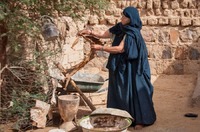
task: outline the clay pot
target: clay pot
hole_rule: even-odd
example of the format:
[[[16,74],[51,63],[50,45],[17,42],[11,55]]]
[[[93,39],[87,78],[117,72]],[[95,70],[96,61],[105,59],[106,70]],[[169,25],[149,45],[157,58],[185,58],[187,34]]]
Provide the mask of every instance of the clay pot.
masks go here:
[[[73,120],[75,117],[75,116],[77,113],[80,101],[80,97],[77,95],[60,95],[62,96],[58,96],[58,107],[60,115],[64,122],[68,122]]]

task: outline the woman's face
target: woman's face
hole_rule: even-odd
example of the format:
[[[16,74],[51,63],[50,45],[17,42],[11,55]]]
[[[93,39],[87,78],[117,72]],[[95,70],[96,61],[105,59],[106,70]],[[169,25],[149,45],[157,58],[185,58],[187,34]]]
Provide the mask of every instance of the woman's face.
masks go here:
[[[122,13],[121,21],[122,25],[126,25],[130,23],[130,19],[127,17]]]

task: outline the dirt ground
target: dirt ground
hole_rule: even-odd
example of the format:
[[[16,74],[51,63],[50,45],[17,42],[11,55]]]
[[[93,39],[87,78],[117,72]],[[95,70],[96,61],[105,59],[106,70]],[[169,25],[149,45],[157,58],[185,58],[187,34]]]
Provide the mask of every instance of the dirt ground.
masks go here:
[[[200,118],[189,118],[184,116],[184,114],[190,112],[195,113],[199,115],[200,113],[200,108],[198,108],[192,107],[191,100],[191,99],[196,83],[197,76],[193,75],[172,75],[168,76],[164,75],[158,77],[153,84],[154,86],[154,102],[155,108],[157,115],[157,120],[154,125],[144,128],[143,131],[154,132],[199,132],[200,130]]]
[[[183,115],[190,112],[198,114],[200,116],[200,108],[196,107],[193,107],[191,103],[191,99],[194,89],[196,85],[197,76],[195,75],[162,75],[160,76],[155,78],[156,77],[153,78],[154,92],[153,101],[154,99],[154,104],[157,115],[157,121],[151,126],[146,127],[141,130],[134,130],[132,127],[128,128],[128,132],[136,131],[147,132],[199,132],[200,130],[200,117],[195,118],[187,117]],[[88,97],[97,108],[100,107],[105,107],[106,105],[106,97],[107,91],[103,91],[100,93],[94,93],[86,94]],[[80,108],[77,114],[78,119],[79,119],[84,116],[90,114],[90,111],[91,112],[89,108],[85,106],[80,106]],[[31,130],[31,131],[28,132],[47,132],[56,127],[48,127],[44,129]],[[106,81],[102,87],[103,90],[107,87],[107,83]],[[10,130],[6,129],[5,128],[3,132],[10,132]]]

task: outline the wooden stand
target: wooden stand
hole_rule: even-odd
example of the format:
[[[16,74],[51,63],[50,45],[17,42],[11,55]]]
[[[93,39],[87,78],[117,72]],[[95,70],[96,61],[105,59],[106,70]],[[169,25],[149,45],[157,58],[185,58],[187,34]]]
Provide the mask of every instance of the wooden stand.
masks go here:
[[[90,101],[83,93],[80,89],[71,78],[72,74],[73,75],[83,67],[91,60],[94,58],[95,54],[95,52],[93,51],[91,51],[88,56],[89,57],[85,57],[85,58],[82,62],[68,70],[64,69],[64,67],[59,63],[54,63],[58,68],[59,69],[62,71],[63,75],[65,75],[66,78],[64,87],[62,87],[66,90],[69,82],[70,84],[71,82],[71,84],[76,90],[80,95],[83,100],[85,101],[92,111],[94,111],[96,108],[95,107]],[[103,43],[99,40],[100,39],[90,35],[88,36],[81,36],[92,45],[92,44],[96,44],[103,45]],[[80,36],[78,36],[74,43],[73,42],[72,49],[78,42],[78,40]]]

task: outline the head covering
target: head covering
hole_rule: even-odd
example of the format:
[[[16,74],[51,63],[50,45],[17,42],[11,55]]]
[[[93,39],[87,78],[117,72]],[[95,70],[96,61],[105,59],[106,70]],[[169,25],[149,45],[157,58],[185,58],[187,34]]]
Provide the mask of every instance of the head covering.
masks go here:
[[[122,23],[121,22],[117,23],[114,27],[110,28],[110,30],[109,30],[112,34],[119,35],[124,35],[125,33],[132,32],[134,31],[132,30],[141,30],[142,26],[142,24],[138,11],[135,7],[129,6],[130,7],[126,7],[123,11],[123,14],[130,19],[130,24],[126,25],[122,25]],[[130,34],[132,33],[128,33]]]
[[[142,23],[137,9],[133,7],[128,7],[123,10],[123,14],[130,19],[130,23],[127,28],[130,27],[128,28],[133,27],[139,29],[143,28],[142,27]]]

